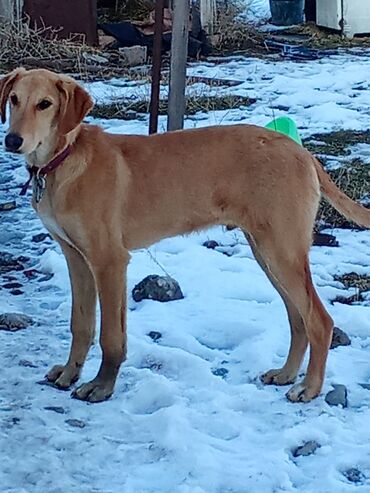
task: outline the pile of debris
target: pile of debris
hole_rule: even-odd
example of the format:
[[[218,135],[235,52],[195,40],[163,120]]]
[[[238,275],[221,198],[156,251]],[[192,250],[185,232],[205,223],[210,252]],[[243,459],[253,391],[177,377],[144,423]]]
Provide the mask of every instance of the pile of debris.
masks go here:
[[[85,44],[79,35],[66,39],[58,39],[58,31],[47,28],[32,29],[27,23],[10,23],[8,24],[0,24],[0,67],[3,72],[22,66],[29,68],[45,68],[62,72],[77,73],[84,79],[123,75],[127,75],[127,69],[128,65],[145,63],[147,54],[133,50],[125,50],[103,51]]]

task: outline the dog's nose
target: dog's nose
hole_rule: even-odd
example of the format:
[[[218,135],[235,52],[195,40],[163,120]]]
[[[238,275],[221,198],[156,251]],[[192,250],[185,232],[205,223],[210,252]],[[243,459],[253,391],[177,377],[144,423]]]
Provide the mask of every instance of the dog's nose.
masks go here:
[[[8,151],[14,152],[19,150],[22,145],[24,139],[17,134],[13,133],[10,133],[6,135],[5,140],[5,146]]]

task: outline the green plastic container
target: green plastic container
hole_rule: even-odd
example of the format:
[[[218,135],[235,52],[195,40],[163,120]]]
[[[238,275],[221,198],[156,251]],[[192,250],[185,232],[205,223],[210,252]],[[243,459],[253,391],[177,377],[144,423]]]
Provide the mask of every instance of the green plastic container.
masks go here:
[[[293,140],[300,145],[302,145],[302,141],[298,132],[297,127],[295,123],[291,118],[287,117],[279,117],[266,124],[265,128],[281,133],[289,137]]]

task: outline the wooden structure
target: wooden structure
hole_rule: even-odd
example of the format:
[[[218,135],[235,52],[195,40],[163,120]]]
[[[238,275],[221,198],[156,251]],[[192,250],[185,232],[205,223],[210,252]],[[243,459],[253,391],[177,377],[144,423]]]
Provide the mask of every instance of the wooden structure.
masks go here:
[[[92,45],[97,44],[98,40],[97,35],[97,0],[24,0],[23,11],[30,19],[31,25],[50,27],[58,31],[58,37],[67,38],[74,34],[83,35],[85,42]]]
[[[186,65],[187,59],[190,0],[172,0],[171,4],[173,11],[170,74],[169,90],[168,113],[167,130],[177,130],[183,128],[185,108]],[[158,113],[159,101],[159,91],[161,56],[161,52],[156,45],[153,51],[152,86],[151,96],[149,134],[157,132]],[[163,0],[156,0],[156,15],[155,38],[161,37],[163,14]]]
[[[58,32],[58,37],[67,38],[75,34],[83,36],[86,43],[91,44],[97,44],[97,0],[92,0],[0,0],[0,21],[5,22],[16,22],[21,20],[23,16],[27,16],[30,21],[30,25],[38,28],[49,27]]]
[[[23,5],[23,0],[0,0],[0,21],[5,22],[12,22],[20,20],[22,15]]]
[[[152,70],[151,87],[150,110],[149,130],[149,134],[157,133],[158,128],[158,115],[159,109],[160,87],[161,74],[162,54],[161,52],[162,48],[163,15],[164,4],[164,0],[156,0],[155,11],[155,28],[153,44],[153,59]]]
[[[186,65],[187,57],[188,37],[189,15],[189,1],[179,0],[173,0],[173,23],[171,49],[170,79],[169,86],[168,117],[167,130],[177,130],[183,128],[185,108]]]
[[[216,15],[217,11],[216,0],[199,0],[199,4],[201,23],[203,30],[209,34],[213,34],[214,25],[216,20]]]

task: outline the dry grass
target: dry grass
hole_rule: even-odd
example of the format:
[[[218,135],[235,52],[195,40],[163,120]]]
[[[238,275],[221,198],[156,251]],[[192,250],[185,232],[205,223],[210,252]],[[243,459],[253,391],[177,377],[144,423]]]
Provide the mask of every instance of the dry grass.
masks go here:
[[[86,79],[116,75],[126,75],[127,71],[118,60],[114,63],[98,50],[86,45],[82,36],[78,36],[68,39],[57,39],[58,31],[44,27],[33,29],[26,23],[14,23],[10,24],[0,24],[0,67],[3,72],[21,66],[28,68],[46,68],[52,70],[77,74],[82,78]]]
[[[353,272],[352,272],[341,275],[335,275],[333,280],[341,282],[344,285],[346,289],[351,288],[355,288],[361,293],[365,292],[370,290],[370,276],[363,274],[364,275]]]
[[[361,201],[365,206],[370,205],[370,165],[358,158],[343,161],[343,165],[339,168],[334,170],[329,170],[328,173],[341,190],[356,201]],[[324,155],[321,159],[325,163],[325,155],[335,156],[346,156],[350,155],[350,147],[361,143],[370,144],[370,131],[365,131],[344,130],[321,134],[315,134],[304,140],[303,143],[308,150],[314,154]],[[338,227],[354,229],[363,229],[358,226],[350,222],[342,216],[325,201],[323,200],[320,206],[318,217],[317,229],[320,229],[321,225],[329,225],[333,227]]]
[[[110,22],[114,22],[126,20],[140,20],[147,19],[150,13],[154,7],[154,0],[116,0],[116,4],[114,8],[98,8],[98,21],[101,23]]]
[[[341,131],[337,131],[324,134],[315,134],[304,140],[304,146],[311,152],[315,154],[321,154],[337,156],[345,156],[350,154],[350,150],[349,147],[360,143],[370,144],[370,131],[360,131],[345,130]]]
[[[245,3],[236,0],[232,0],[227,2],[222,2],[218,4],[217,19],[214,31],[214,35],[212,40],[214,48],[218,51],[224,53],[229,53],[235,51],[248,49],[252,53],[266,53],[266,48],[264,44],[265,35],[257,31],[256,28],[239,17],[245,8]]]
[[[333,303],[337,302],[350,305],[356,303],[364,301],[363,293],[370,290],[370,276],[366,275],[362,275],[354,272],[350,272],[342,275],[335,275],[333,280],[341,282],[344,285],[346,289],[355,288],[356,290],[355,294],[348,296],[338,296],[331,302]]]
[[[348,196],[357,201],[361,201],[366,206],[370,205],[369,201],[370,193],[370,166],[359,159],[354,159],[344,163],[342,167],[328,172],[331,177],[341,190],[345,192]],[[324,200],[321,203],[318,215],[318,219],[321,224],[326,224],[335,227],[354,229],[364,229],[359,226],[349,221],[341,215]]]
[[[355,37],[351,39],[343,37],[340,32],[322,28],[319,27],[313,23],[307,23],[282,30],[278,33],[281,35],[287,34],[300,35],[306,38],[303,42],[303,44],[312,48],[321,49],[334,49],[340,47],[346,48],[361,47],[368,47],[370,44],[370,37],[360,36],[362,37]]]
[[[228,110],[253,104],[255,100],[247,97],[231,95],[211,96],[205,95],[188,97],[186,101],[186,106],[185,115],[193,115],[199,112],[208,112],[222,110]],[[119,118],[125,120],[130,120],[137,117],[137,114],[144,114],[149,112],[149,100],[146,99],[132,102],[125,100],[108,104],[96,105],[90,115],[97,118],[103,118],[107,119],[114,118]],[[161,100],[159,107],[159,115],[167,115],[168,105],[166,100]]]

